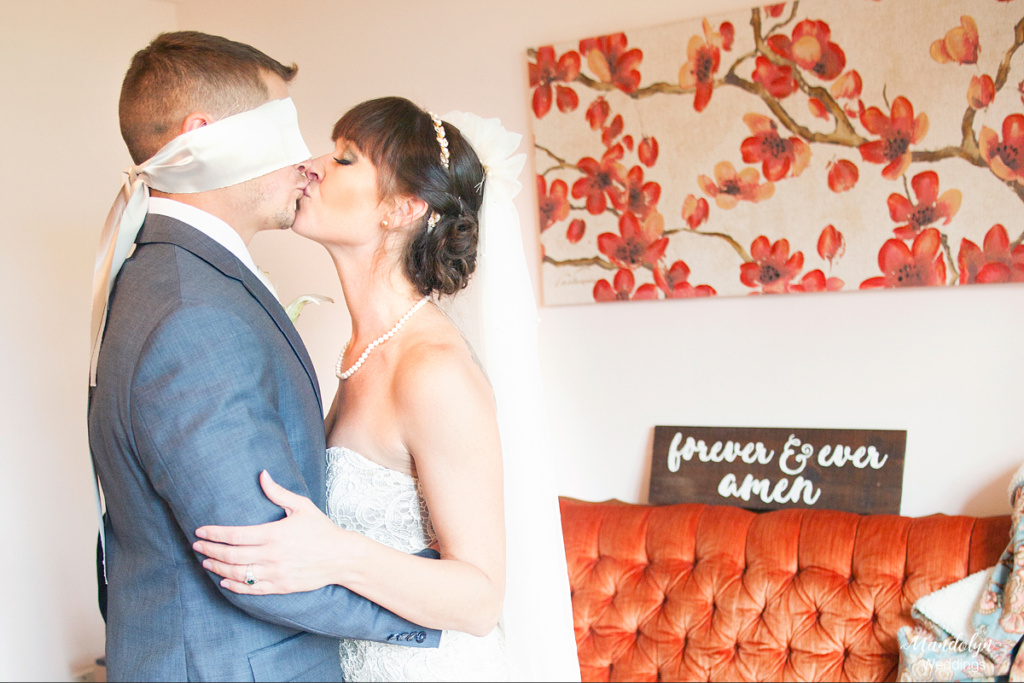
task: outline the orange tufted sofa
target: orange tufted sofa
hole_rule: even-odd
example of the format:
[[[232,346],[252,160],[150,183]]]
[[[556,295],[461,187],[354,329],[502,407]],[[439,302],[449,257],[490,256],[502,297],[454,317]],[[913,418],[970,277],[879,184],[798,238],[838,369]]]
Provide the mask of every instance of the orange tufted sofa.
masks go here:
[[[1009,540],[1010,517],[977,518],[939,515],[917,518],[888,515],[862,515],[826,510],[786,510],[758,514],[735,507],[701,505],[641,506],[612,501],[593,503],[564,498],[560,500],[581,672],[584,681],[760,681],[895,680],[898,661],[897,628],[912,623],[909,612],[915,599],[978,570],[995,564]]]

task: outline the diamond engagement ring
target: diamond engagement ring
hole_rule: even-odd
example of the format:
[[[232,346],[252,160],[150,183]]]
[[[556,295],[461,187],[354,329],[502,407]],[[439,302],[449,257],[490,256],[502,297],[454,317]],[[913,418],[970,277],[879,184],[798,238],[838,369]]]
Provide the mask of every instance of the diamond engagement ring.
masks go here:
[[[253,565],[249,564],[246,568],[246,572],[245,583],[250,586],[254,586],[257,582],[253,569]]]

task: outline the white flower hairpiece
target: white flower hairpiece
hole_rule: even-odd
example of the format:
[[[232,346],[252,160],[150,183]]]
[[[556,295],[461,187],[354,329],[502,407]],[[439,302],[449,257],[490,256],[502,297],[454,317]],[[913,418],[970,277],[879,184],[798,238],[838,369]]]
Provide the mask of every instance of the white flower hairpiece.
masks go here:
[[[504,129],[498,118],[484,119],[474,114],[458,111],[452,111],[443,118],[456,126],[475,151],[485,170],[486,192],[499,194],[499,199],[511,200],[521,189],[521,184],[518,178],[526,162],[526,154],[514,154],[522,139],[520,134],[510,132]]]

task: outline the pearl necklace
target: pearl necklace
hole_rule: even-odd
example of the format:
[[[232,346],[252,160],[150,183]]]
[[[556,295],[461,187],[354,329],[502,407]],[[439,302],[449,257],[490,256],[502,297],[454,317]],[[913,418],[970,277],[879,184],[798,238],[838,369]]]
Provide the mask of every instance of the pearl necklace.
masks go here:
[[[336,376],[342,380],[346,380],[358,370],[375,348],[391,338],[417,311],[429,301],[429,295],[419,300],[413,307],[402,316],[390,330],[369,344],[354,364],[346,371],[342,372],[342,364],[345,353],[351,343],[351,338],[343,347],[336,363]]]

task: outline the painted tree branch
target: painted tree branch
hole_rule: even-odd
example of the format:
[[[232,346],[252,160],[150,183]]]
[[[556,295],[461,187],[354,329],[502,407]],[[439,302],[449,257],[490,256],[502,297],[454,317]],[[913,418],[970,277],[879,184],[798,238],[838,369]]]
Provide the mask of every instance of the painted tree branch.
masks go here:
[[[828,90],[820,86],[811,86],[804,77],[799,65],[777,54],[768,46],[762,33],[761,15],[759,9],[753,9],[751,17],[751,22],[756,48],[759,53],[777,66],[791,67],[793,76],[802,92],[820,101],[826,108],[836,121],[835,129],[831,134],[817,133],[797,124],[785,110],[777,99],[771,96],[763,86],[747,82],[732,73],[727,82],[759,96],[780,119],[787,129],[809,142],[816,142],[856,147],[869,141],[856,133],[842,106],[837,103]]]
[[[994,81],[995,91],[999,92],[1006,83],[1008,79],[1010,68],[1010,61],[1015,53],[1024,43],[1024,17],[1016,25],[1014,30],[1015,40],[1014,44],[1008,49],[997,71],[996,77]]]
[[[682,233],[687,234],[691,234],[722,239],[728,243],[747,264],[754,261],[747,252],[734,238],[727,234],[719,232],[708,232],[681,228],[665,231],[664,236],[669,236]]]
[[[599,257],[573,259],[557,260],[547,255],[543,256],[543,262],[551,264],[557,267],[570,266],[582,267],[591,266],[598,266],[607,270],[618,270],[617,266]]]
[[[949,158],[961,158],[978,167],[988,168],[988,164],[980,152],[974,130],[976,111],[968,105],[961,124],[962,140],[959,146],[949,146],[935,151],[916,151],[912,153],[912,161],[931,162]],[[998,68],[994,83],[997,94],[1006,84],[1009,78],[1011,58],[1024,43],[1024,17],[1015,26],[1014,34],[1015,38],[1014,42],[1006,52]],[[1024,201],[1024,188],[1016,183],[1007,183],[1020,197]]]
[[[557,165],[548,168],[541,172],[541,176],[547,176],[548,173],[559,170],[578,170],[577,166],[558,156],[550,150],[539,144],[534,143],[535,148],[544,152],[550,157],[557,162]]]
[[[940,232],[941,245],[945,253],[951,274],[950,276],[948,285],[951,286],[955,285],[959,279],[959,273],[956,267],[952,252],[949,244],[948,235],[945,233]]]
[[[800,4],[799,0],[793,2],[789,18],[771,27],[767,33],[763,34],[766,38],[776,33],[779,29],[783,28],[791,23],[795,20]],[[759,14],[760,10],[756,7],[753,11]]]
[[[575,168],[575,165],[570,163],[565,159],[557,155],[547,148],[535,142],[533,147],[545,153],[555,161],[561,165],[566,167]]]

